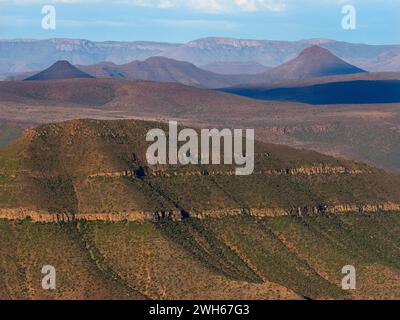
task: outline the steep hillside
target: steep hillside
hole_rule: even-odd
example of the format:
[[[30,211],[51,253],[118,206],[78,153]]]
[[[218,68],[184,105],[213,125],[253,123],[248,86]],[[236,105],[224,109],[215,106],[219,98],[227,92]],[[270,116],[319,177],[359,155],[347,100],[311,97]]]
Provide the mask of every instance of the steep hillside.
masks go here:
[[[67,79],[88,78],[93,78],[93,77],[84,72],[83,72],[72,65],[67,61],[58,61],[50,67],[40,72],[25,79],[26,81],[45,80],[56,80]]]
[[[395,244],[399,241],[400,222],[398,214],[383,214],[301,218],[285,217],[254,219],[246,217],[200,220],[195,219],[177,223],[171,222],[164,224],[125,222],[118,223],[84,222],[65,224],[41,224],[28,221],[10,221],[0,220],[0,257],[2,261],[0,268],[0,299],[7,299],[242,299],[347,299],[400,299],[399,254]],[[57,268],[57,291],[44,291],[41,287],[41,267],[50,263]],[[350,263],[357,268],[357,290],[349,292],[341,291],[342,267]]]
[[[299,79],[347,74],[365,73],[365,71],[350,64],[340,59],[334,55],[328,50],[318,46],[312,46],[302,51],[298,57],[266,72],[266,74],[270,80]]]
[[[31,123],[22,122],[10,121],[0,119],[0,149],[2,148],[10,142],[15,139],[22,134],[23,130],[29,127],[33,127]]]
[[[313,152],[257,143],[255,171],[251,177],[237,177],[232,174],[233,166],[178,166],[148,167],[144,161],[145,133],[153,127],[166,128],[165,124],[139,121],[75,120],[57,124],[45,125],[29,130],[19,139],[0,151],[0,240],[2,244],[0,248],[0,298],[85,299],[271,299],[387,299],[400,297],[399,276],[400,252],[398,248],[400,221],[398,212],[400,208],[399,177],[360,163],[340,160]],[[41,267],[50,263],[57,268],[58,290],[44,292],[40,287]],[[356,266],[359,286],[356,291],[348,292],[341,289],[342,267],[349,264]]]
[[[146,297],[129,284],[122,281],[111,272],[106,274],[97,268],[96,263],[92,258],[84,243],[79,240],[79,234],[73,226],[69,226],[53,224],[33,224],[28,221],[10,221],[0,220],[0,256],[2,263],[0,267],[0,300],[61,299],[106,299],[110,300],[117,299],[145,299]],[[41,272],[42,267],[50,264],[57,269],[57,291],[47,291],[42,289],[41,284],[43,276]]]
[[[176,212],[180,215],[216,215],[249,210],[255,215],[276,215],[318,213],[341,211],[377,211],[381,208],[391,210],[391,204],[400,203],[400,192],[394,187],[399,181],[399,177],[358,163],[342,161],[313,152],[297,150],[273,145],[257,144],[254,175],[241,177],[233,175],[234,166],[147,167],[145,159],[145,151],[148,145],[144,138],[148,129],[166,126],[159,123],[132,121],[117,121],[77,120],[64,123],[40,126],[28,132],[16,142],[1,150],[1,162],[5,171],[2,175],[3,186],[1,196],[3,208],[20,208],[45,212],[64,213],[70,217],[94,213],[105,214],[143,212],[151,214],[161,211]]]

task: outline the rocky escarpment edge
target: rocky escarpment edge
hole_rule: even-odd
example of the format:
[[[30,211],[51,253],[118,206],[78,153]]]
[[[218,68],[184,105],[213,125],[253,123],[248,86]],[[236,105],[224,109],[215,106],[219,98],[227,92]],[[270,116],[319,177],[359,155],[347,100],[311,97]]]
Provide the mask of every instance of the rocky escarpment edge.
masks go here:
[[[400,203],[389,203],[359,205],[351,204],[327,206],[322,205],[315,207],[300,207],[288,209],[280,208],[252,208],[248,209],[238,208],[234,208],[214,210],[206,210],[189,212],[185,212],[177,210],[152,212],[136,211],[117,213],[80,213],[76,214],[66,213],[51,213],[49,212],[24,208],[0,208],[0,219],[19,221],[29,219],[34,222],[53,223],[79,221],[95,221],[118,222],[130,221],[133,222],[144,222],[148,221],[153,222],[180,221],[190,218],[204,219],[211,218],[219,218],[244,215],[258,218],[288,216],[295,216],[299,217],[312,215],[316,216],[323,215],[359,213],[400,212]]]

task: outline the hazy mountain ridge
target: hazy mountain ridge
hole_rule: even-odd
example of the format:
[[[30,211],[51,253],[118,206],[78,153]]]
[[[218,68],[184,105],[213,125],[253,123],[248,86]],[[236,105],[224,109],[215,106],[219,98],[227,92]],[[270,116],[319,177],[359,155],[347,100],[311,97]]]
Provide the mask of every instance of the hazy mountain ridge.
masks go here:
[[[270,68],[259,63],[250,61],[227,61],[225,62],[221,61],[216,62],[212,62],[205,65],[200,66],[201,69],[207,70],[216,73],[227,75],[243,75],[245,74],[250,75],[254,75],[263,73],[270,69]]]
[[[179,61],[163,57],[152,57],[142,61],[135,61],[122,65],[118,65],[107,62],[96,65],[86,66],[76,66],[81,70],[98,78],[108,78],[132,80],[139,80],[159,82],[174,82],[197,87],[210,88],[216,88],[225,87],[248,82],[262,81],[262,75],[257,76],[235,75],[228,76],[201,69],[190,63],[183,61]]]
[[[67,60],[73,64],[82,64],[87,65],[99,63],[103,61],[111,61],[115,63],[127,63],[136,60],[141,60],[146,59],[152,56],[158,55],[172,47],[177,46],[173,44],[141,41],[133,42],[116,42],[112,41],[96,42],[87,40],[71,39],[26,40],[20,40],[4,40],[0,41],[0,61],[5,62],[1,64],[0,74],[31,71],[44,69],[50,66],[54,63],[60,60]]]
[[[153,56],[163,56],[178,60],[186,61],[199,65],[220,61],[254,61],[270,67],[274,67],[296,57],[300,52],[311,45],[319,45],[329,50],[340,58],[361,68],[368,70],[370,66],[373,71],[387,71],[386,61],[379,62],[375,60],[381,55],[389,52],[400,54],[400,45],[378,45],[356,44],[324,39],[313,39],[289,42],[288,41],[247,40],[224,38],[206,38],[193,41],[186,44],[175,44],[139,41],[135,42],[95,42],[87,40],[61,39],[37,40],[0,40],[0,59],[1,63],[0,75],[44,69],[59,60],[68,60],[73,64],[88,65],[95,64],[105,61],[121,64],[128,63],[135,60],[144,60]],[[394,64],[391,71],[400,71],[400,65]]]

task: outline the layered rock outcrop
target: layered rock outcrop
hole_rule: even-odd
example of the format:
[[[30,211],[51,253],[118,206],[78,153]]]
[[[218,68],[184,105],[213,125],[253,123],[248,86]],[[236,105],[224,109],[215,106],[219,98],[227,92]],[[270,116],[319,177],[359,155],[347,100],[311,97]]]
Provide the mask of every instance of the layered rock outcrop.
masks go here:
[[[324,215],[337,214],[360,213],[400,212],[400,203],[389,203],[358,205],[353,204],[335,205],[330,206],[324,205],[309,207],[300,207],[287,209],[283,208],[254,208],[248,209],[240,208],[236,208],[187,212],[182,210],[175,210],[151,212],[145,212],[137,211],[117,213],[81,213],[77,214],[63,213],[53,213],[22,208],[4,208],[0,209],[0,219],[11,220],[19,220],[30,219],[35,222],[53,223],[79,221],[97,221],[120,222],[126,221],[139,222],[143,222],[147,221],[156,222],[181,221],[190,218],[204,219],[211,218],[219,218],[244,215],[260,218],[276,217],[283,216],[296,216],[301,217],[309,215]]]
[[[254,175],[272,176],[287,175],[291,176],[302,175],[308,176],[319,175],[327,175],[332,174],[336,175],[341,174],[357,175],[371,173],[367,170],[363,169],[350,169],[343,166],[336,166],[316,165],[316,166],[276,169],[254,171]],[[162,170],[150,170],[149,175],[153,177],[161,177],[165,178],[180,177],[203,176],[236,176],[236,170],[218,170],[200,171],[172,172],[166,172]],[[126,170],[122,172],[97,173],[91,175],[87,178],[91,179],[99,177],[108,177],[112,178],[125,177],[135,177],[137,173],[131,170]]]

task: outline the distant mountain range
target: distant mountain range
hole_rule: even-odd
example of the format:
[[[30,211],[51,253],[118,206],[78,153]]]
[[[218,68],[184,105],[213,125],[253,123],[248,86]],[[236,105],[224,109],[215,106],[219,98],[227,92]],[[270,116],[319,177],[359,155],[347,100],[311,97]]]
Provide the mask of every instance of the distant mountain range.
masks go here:
[[[99,64],[88,66],[73,66],[65,61],[58,62],[46,70],[34,75],[30,75],[26,80],[47,80],[94,77],[99,78],[107,78],[133,80],[142,80],[160,82],[173,82],[197,87],[208,88],[224,88],[242,84],[250,84],[270,82],[275,80],[298,79],[304,79],[317,77],[352,74],[364,73],[365,71],[347,63],[333,55],[326,49],[317,46],[313,46],[302,51],[298,57],[273,69],[259,74],[247,75],[223,75],[201,69],[190,63],[171,59],[163,57],[153,57],[143,61],[134,61],[127,64],[119,65],[109,62],[104,62]]]
[[[268,71],[264,75],[270,82],[255,84],[251,83],[224,89],[222,91],[255,99],[297,102],[320,105],[327,104],[360,104],[383,103],[400,103],[400,73],[368,73],[336,57],[326,49],[317,46],[313,46],[306,49],[296,58]]]
[[[261,64],[257,62],[247,61],[220,61],[216,62],[212,62],[205,65],[200,66],[202,69],[210,71],[215,73],[227,75],[240,75],[244,74],[251,75],[260,74],[265,72],[270,69],[270,68]]]
[[[160,82],[174,82],[197,87],[210,88],[218,88],[230,86],[237,84],[259,81],[263,81],[263,75],[257,76],[236,75],[232,76],[219,74],[201,69],[190,63],[171,59],[163,57],[152,57],[142,61],[134,61],[127,64],[119,65],[113,63],[107,62],[89,66],[78,65],[77,68],[97,78],[108,78],[134,80],[142,80]]]
[[[163,57],[151,57],[144,61],[134,61],[127,64],[118,65],[110,62],[104,62],[94,65],[86,66],[80,65],[74,66],[66,61],[58,61],[50,67],[43,71],[39,72],[29,72],[17,74],[6,80],[54,80],[80,78],[105,78],[125,80],[141,80],[148,81],[178,83],[191,86],[203,88],[219,88],[232,86],[245,83],[254,83],[266,81],[265,74],[253,75],[222,75],[201,69],[190,63],[171,59]]]
[[[313,39],[297,41],[246,40],[226,38],[207,38],[197,40],[184,44],[149,42],[140,41],[136,42],[95,42],[87,40],[61,39],[35,40],[30,39],[0,40],[0,76],[8,75],[14,73],[45,69],[60,60],[69,60],[72,64],[89,65],[107,61],[119,64],[125,64],[135,60],[144,60],[153,56],[162,56],[192,63],[199,66],[217,62],[245,62],[252,61],[270,67],[275,67],[292,59],[299,55],[302,50],[313,45],[318,45],[329,50],[335,55],[348,62],[368,71],[400,71],[400,65],[398,56],[400,52],[400,45],[378,45],[356,44],[336,41],[328,39]],[[388,56],[392,62],[387,61]]]

